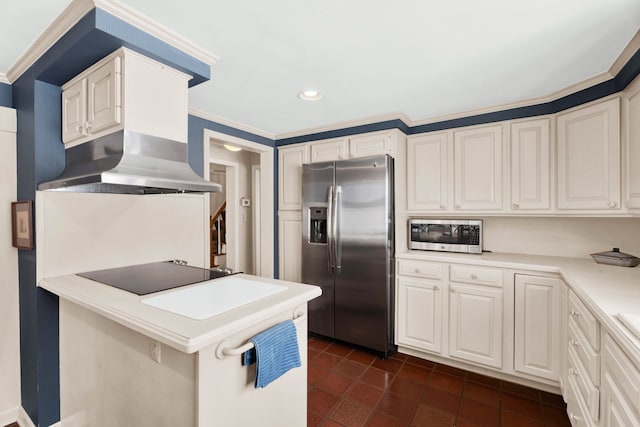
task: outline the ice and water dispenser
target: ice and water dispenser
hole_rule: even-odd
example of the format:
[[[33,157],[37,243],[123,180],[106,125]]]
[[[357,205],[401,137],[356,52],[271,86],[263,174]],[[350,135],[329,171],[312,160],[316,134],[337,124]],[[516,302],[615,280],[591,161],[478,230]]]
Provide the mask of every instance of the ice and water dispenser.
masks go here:
[[[309,216],[310,220],[309,229],[309,243],[323,244],[327,243],[327,207],[309,207]]]

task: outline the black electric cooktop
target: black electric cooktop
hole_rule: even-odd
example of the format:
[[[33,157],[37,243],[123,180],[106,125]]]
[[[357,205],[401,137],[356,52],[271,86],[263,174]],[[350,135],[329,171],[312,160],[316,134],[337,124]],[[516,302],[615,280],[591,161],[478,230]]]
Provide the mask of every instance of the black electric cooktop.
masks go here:
[[[229,275],[229,273],[223,271],[206,269],[179,264],[172,261],[167,261],[116,268],[80,273],[76,275],[89,279],[139,295],[144,295],[191,284],[210,280]]]

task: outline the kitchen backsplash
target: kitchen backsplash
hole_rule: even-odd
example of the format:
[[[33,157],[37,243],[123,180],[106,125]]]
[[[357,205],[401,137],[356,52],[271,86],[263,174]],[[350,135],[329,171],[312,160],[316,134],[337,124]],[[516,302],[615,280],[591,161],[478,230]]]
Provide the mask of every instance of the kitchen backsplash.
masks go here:
[[[561,256],[583,258],[588,257],[591,253],[609,250],[614,247],[619,247],[621,251],[640,256],[640,219],[636,218],[484,218],[484,249],[496,252],[520,253],[538,255]]]

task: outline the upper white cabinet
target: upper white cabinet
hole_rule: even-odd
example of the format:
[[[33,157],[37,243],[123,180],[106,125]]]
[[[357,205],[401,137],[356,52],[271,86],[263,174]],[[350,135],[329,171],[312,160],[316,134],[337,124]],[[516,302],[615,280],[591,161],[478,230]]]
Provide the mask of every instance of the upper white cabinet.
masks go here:
[[[122,47],[97,63],[62,86],[62,140],[68,148],[124,128],[130,130],[187,143],[188,123],[188,83],[190,76]]]
[[[408,137],[407,142],[407,168],[406,172],[407,186],[407,207],[408,211],[435,210],[445,210],[449,209],[448,196],[448,180],[450,144],[450,133],[444,132]]]
[[[550,119],[541,119],[511,124],[511,211],[516,212],[531,210],[547,210],[551,208],[550,178],[551,174],[550,162],[551,158],[550,143]]]
[[[560,279],[515,274],[515,347],[514,352],[515,360],[514,367],[516,371],[552,380],[558,381],[560,372],[560,344],[561,304],[561,289],[564,284]]]
[[[278,208],[281,210],[301,210],[302,200],[302,165],[309,162],[309,146],[305,144],[297,144],[295,145],[278,148],[278,173],[279,187],[278,198],[279,204]]]
[[[349,138],[349,150],[350,158],[356,158],[387,154],[393,157],[395,153],[396,132],[392,131],[382,131]]]
[[[625,201],[626,207],[640,213],[640,79],[629,90],[624,99],[624,121],[626,141],[624,153],[626,176],[626,194]]]
[[[557,206],[559,210],[611,210],[620,208],[620,138],[619,99],[616,98],[558,115],[557,122],[558,163],[557,167],[558,185]]]
[[[502,211],[503,189],[503,125],[494,125],[454,131],[454,206],[455,210],[474,211]]]
[[[329,161],[335,161],[349,158],[348,149],[348,139],[344,138],[337,139],[326,140],[310,143],[311,155],[310,163]]]

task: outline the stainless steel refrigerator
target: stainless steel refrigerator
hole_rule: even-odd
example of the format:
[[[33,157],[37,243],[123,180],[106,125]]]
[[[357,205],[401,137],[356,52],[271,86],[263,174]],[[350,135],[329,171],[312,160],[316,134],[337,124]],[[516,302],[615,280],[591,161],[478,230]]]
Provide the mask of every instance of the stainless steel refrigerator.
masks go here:
[[[303,165],[303,203],[302,282],[322,287],[323,295],[309,302],[309,332],[334,338],[387,354],[394,348],[394,250],[393,227],[394,222],[393,197],[393,158],[387,155],[349,160],[308,164]]]

